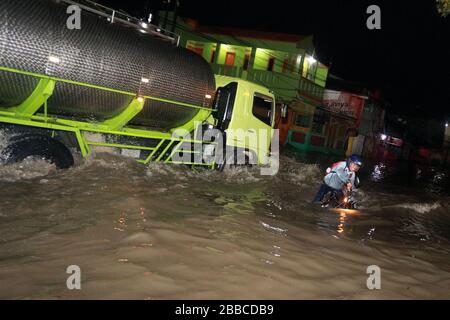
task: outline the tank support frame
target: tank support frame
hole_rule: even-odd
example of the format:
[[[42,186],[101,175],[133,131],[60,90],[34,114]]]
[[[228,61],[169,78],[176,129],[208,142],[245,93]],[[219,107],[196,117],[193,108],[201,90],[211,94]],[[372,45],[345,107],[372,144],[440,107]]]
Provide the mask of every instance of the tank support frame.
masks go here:
[[[172,158],[184,143],[197,144],[214,144],[214,142],[206,142],[198,140],[173,136],[171,132],[181,128],[191,132],[195,130],[195,122],[204,121],[209,117],[214,110],[206,107],[149,96],[141,96],[137,93],[133,93],[49,76],[37,74],[0,66],[0,71],[9,72],[38,78],[39,82],[34,91],[18,106],[7,108],[0,108],[0,122],[15,125],[39,128],[49,130],[53,135],[55,131],[73,133],[75,137],[80,151],[83,157],[88,157],[92,152],[92,147],[101,147],[127,149],[149,152],[148,156],[137,161],[144,164],[151,162],[177,163]],[[58,82],[62,82],[132,96],[133,100],[120,114],[100,122],[91,122],[60,118],[48,114],[47,107],[47,101],[52,96],[55,86]],[[126,125],[142,110],[147,99],[169,103],[199,110],[197,115],[181,127],[172,129],[168,132],[157,131],[150,129],[131,128]],[[89,141],[89,134],[101,134],[119,137],[142,138],[152,140],[156,146],[149,147],[144,144],[137,144]],[[182,163],[186,164],[215,168],[215,162],[209,163],[195,161]],[[43,114],[38,112],[43,106]],[[193,155],[199,151],[192,151]]]

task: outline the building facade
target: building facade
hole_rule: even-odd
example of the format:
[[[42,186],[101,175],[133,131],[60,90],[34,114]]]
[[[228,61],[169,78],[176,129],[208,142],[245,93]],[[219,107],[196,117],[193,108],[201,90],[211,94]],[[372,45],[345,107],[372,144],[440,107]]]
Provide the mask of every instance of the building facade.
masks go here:
[[[362,143],[366,149],[365,153],[370,153],[370,140],[377,141],[373,132],[378,131],[379,121],[384,115],[379,114],[380,108],[369,105],[365,106],[366,96],[339,91],[325,90],[328,76],[328,67],[314,57],[314,48],[312,36],[302,36],[250,30],[204,26],[193,20],[178,19],[174,32],[180,35],[179,45],[200,55],[209,62],[215,74],[237,77],[263,85],[273,91],[279,104],[283,103],[289,106],[287,117],[283,119],[278,112],[276,119],[276,126],[280,131],[280,145],[289,145],[300,151],[314,151],[328,154],[343,155],[353,150],[352,142]],[[360,128],[363,142],[352,137]]]
[[[340,155],[344,155],[349,148],[349,138],[356,135],[360,124],[365,102],[367,97],[347,92],[326,89],[323,96],[322,103],[313,110],[308,110],[303,112],[297,111],[294,117],[294,126],[292,126],[288,137],[288,143],[298,149],[308,151],[315,151],[328,154]],[[310,126],[310,130],[303,130],[308,125]]]
[[[294,35],[238,29],[202,26],[191,20],[181,21],[177,25],[176,32],[181,35],[180,45],[199,54],[210,63],[213,70],[216,74],[238,77],[270,88],[281,102],[289,103],[299,98],[320,104],[328,73],[328,68],[313,57],[314,47],[312,43],[312,36],[305,37]]]
[[[328,68],[314,57],[314,49],[312,36],[303,36],[229,28],[201,26],[196,21],[179,19],[177,24],[176,33],[180,34],[180,45],[200,55],[210,63],[215,74],[237,77],[263,85],[273,91],[279,104],[283,103],[289,106],[288,117],[283,119],[277,114],[276,126],[280,129],[280,145],[288,144],[291,136],[298,137],[305,133],[305,138],[314,142],[317,138],[307,135],[311,132],[318,129],[315,120],[319,119],[316,110],[321,107],[328,73]],[[292,145],[302,150],[309,150],[309,142],[304,149],[301,145]]]
[[[398,148],[403,145],[403,141],[392,136],[388,136],[386,132],[385,119],[385,110],[382,103],[379,92],[368,92],[366,98],[362,111],[358,127],[357,134],[355,137],[350,137],[346,154],[357,154],[367,158],[375,158],[392,157],[394,153],[398,153]]]

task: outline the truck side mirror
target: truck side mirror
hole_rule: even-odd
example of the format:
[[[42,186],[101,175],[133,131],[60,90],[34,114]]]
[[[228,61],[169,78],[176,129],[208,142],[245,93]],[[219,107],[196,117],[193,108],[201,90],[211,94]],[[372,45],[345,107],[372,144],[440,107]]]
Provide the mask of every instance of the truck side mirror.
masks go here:
[[[235,100],[237,89],[237,82],[232,82],[224,87],[220,87],[217,91],[214,106],[215,110],[216,108],[216,113],[215,117],[217,121],[217,127],[222,131],[227,129],[231,120],[233,112]]]
[[[280,112],[281,110],[281,118],[287,118],[288,114],[287,104],[286,106],[286,104],[282,104],[281,108]]]

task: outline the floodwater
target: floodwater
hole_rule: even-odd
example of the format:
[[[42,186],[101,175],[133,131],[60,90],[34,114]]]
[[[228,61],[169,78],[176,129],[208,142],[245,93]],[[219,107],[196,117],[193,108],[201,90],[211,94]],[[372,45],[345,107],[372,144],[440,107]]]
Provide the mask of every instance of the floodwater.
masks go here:
[[[0,299],[7,299],[335,299],[367,299],[450,298],[450,202],[448,173],[435,168],[406,167],[398,164],[378,162],[367,163],[361,173],[362,185],[357,196],[362,208],[356,212],[339,212],[321,208],[310,203],[319,185],[325,169],[333,160],[320,156],[304,156],[285,151],[281,159],[280,172],[274,177],[261,176],[258,168],[240,168],[219,172],[169,165],[153,164],[147,167],[116,155],[101,154],[69,170],[56,171],[53,166],[38,160],[27,159],[22,163],[0,168]],[[67,268],[75,264],[81,269],[81,290],[67,290]],[[381,271],[381,290],[367,289],[367,266],[378,265]]]

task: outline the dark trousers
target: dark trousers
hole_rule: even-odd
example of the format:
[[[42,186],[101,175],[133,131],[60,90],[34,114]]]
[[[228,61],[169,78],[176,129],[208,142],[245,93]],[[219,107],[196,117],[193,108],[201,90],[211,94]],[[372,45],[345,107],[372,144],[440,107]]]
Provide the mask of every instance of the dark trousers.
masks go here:
[[[337,193],[339,197],[341,196],[342,192],[341,190],[335,189],[323,183],[320,188],[315,197],[313,201],[314,202],[320,203],[323,199],[325,195],[326,194],[331,191]]]

